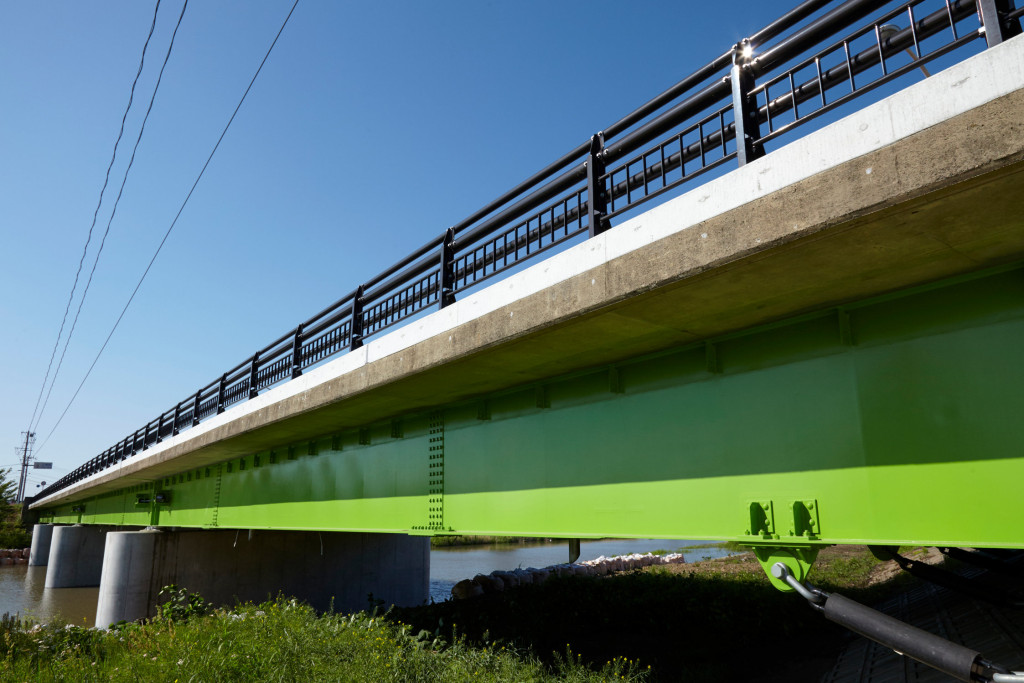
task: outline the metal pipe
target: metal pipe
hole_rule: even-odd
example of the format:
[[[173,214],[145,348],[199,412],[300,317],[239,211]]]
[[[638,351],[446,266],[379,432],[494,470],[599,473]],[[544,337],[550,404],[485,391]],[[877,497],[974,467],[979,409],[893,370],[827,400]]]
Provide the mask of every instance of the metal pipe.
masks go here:
[[[630,127],[731,63],[731,50],[699,69],[617,121],[604,129],[606,138],[614,136]],[[567,153],[453,226],[456,235],[521,194],[537,185],[573,161],[578,160],[588,153],[590,145],[589,139]],[[760,45],[787,30],[834,0],[806,0],[798,6],[760,30],[751,37],[751,42]]]
[[[544,203],[586,177],[585,165],[581,164],[566,172],[543,187],[512,205],[460,237],[456,236],[455,244],[457,249],[461,246],[467,246],[490,234],[496,228],[513,220]],[[589,152],[589,141],[586,148]]]
[[[850,57],[850,67],[844,62],[822,73],[820,79],[815,77],[794,88],[794,92],[782,95],[765,106],[759,108],[759,115],[766,121],[769,106],[773,117],[792,108],[794,95],[798,104],[818,95],[822,91],[849,80],[851,74],[856,75],[878,64],[881,59],[877,46],[871,46]],[[950,18],[945,7],[917,21],[915,27],[918,41],[927,38],[949,27]],[[914,40],[914,31],[909,27],[892,35],[884,41],[884,47],[895,51],[912,45]],[[950,4],[954,22],[971,15],[975,11],[972,0],[956,0]],[[934,53],[923,58],[924,63],[938,54]]]
[[[431,254],[440,244],[444,237],[443,234],[438,237],[433,239],[392,266],[367,281],[363,283],[364,294],[362,296],[366,296],[365,290],[368,290],[376,284],[389,277],[418,259],[422,259],[426,255]]]
[[[885,4],[885,0],[848,0],[847,2],[812,22],[765,53],[754,58],[750,63],[755,76],[765,72],[798,54],[811,45],[818,43],[879,7]],[[709,85],[615,143],[607,146],[605,154],[606,162],[611,162],[650,142],[696,113],[729,96],[731,88],[727,77]],[[721,68],[730,65],[733,53],[730,51],[711,64],[721,64]],[[815,35],[823,31],[825,35]]]
[[[310,327],[316,321],[325,316],[350,303],[352,298],[355,294],[355,290],[330,305],[303,322],[304,327]],[[271,345],[272,346],[290,337],[290,333],[285,333],[278,341]]]
[[[754,75],[758,76],[789,60],[852,24],[862,19],[875,10],[887,4],[887,0],[849,0],[840,6],[818,18],[763,53],[753,58],[751,65]]]
[[[437,260],[432,252],[428,253],[421,257],[419,261],[409,266],[405,270],[394,275],[388,280],[371,289],[367,284],[368,289],[362,296],[364,308],[373,301],[408,283],[429,270],[438,266]]]
[[[731,65],[733,50],[729,50],[683,79],[629,114],[604,129],[606,139],[614,136],[633,125],[715,74]],[[831,3],[834,0],[807,0],[795,8],[749,37],[750,43],[755,47],[763,44],[806,18],[819,9]]]
[[[980,653],[910,625],[833,592],[824,604],[824,614],[825,618],[867,638],[899,652],[906,656],[936,669],[960,681],[971,682]]]
[[[758,122],[768,121],[769,109],[772,117],[792,109],[794,93],[798,105],[818,95],[822,86],[826,90],[850,79],[845,62],[822,73],[820,84],[817,76],[796,87],[793,94],[787,93],[758,108]],[[721,146],[723,139],[727,142],[735,138],[735,125],[730,122],[721,130],[717,130],[683,148],[682,155],[678,152],[648,167],[647,176],[659,177],[700,156],[702,150]],[[927,38],[949,27],[949,18],[944,7],[915,22],[918,40]],[[852,56],[850,60],[854,76],[876,65],[879,60],[877,46],[871,46]],[[644,185],[646,181],[642,173],[637,173],[607,189],[610,196],[616,199]],[[908,27],[890,35],[884,42],[884,47],[894,51],[913,44],[915,31]],[[954,20],[964,19],[973,12],[973,3],[968,0],[957,0],[951,4]],[[760,138],[768,139],[793,126],[795,122]],[[642,154],[626,163],[631,164],[641,159]],[[702,110],[693,105],[694,113]],[[612,173],[622,171],[621,166]]]

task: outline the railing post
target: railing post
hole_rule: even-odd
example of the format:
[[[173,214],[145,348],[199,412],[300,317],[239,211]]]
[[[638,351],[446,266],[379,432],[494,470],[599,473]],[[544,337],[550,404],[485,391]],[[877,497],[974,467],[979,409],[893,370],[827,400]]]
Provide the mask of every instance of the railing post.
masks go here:
[[[179,434],[179,422],[181,410],[181,402],[178,402],[175,407],[172,426],[172,431],[171,435],[174,436]]]
[[[443,236],[440,253],[439,288],[439,294],[438,298],[439,308],[442,309],[455,302],[454,287],[455,278],[454,265],[454,228],[448,228]]]
[[[258,381],[259,359],[259,352],[256,352],[253,357],[250,365],[249,388],[249,399],[252,399],[258,396]]]
[[[219,382],[217,400],[217,414],[221,414],[225,411],[225,407],[224,403],[225,401],[226,379],[227,375],[225,372],[222,376]]]
[[[196,392],[194,399],[193,409],[192,426],[196,426],[200,423],[200,419],[199,414],[201,402],[201,390]]]
[[[302,375],[301,358],[301,354],[302,342],[301,338],[303,326],[300,324],[296,329],[293,337],[292,354],[292,371],[291,375],[293,379]]]
[[[744,165],[764,155],[763,146],[756,142],[759,137],[758,112],[756,98],[749,96],[755,85],[754,78],[749,66],[752,49],[748,40],[744,39],[733,48],[733,63],[730,73],[735,131],[735,140],[738,165]]]
[[[350,328],[350,351],[354,351],[363,345],[363,314],[362,297],[364,289],[361,284],[355,292],[352,303],[350,317],[351,321]]]
[[[977,6],[980,19],[984,29],[987,47],[991,48],[1007,39],[1020,34],[1021,30],[1019,22],[1009,27],[1003,25],[1000,15],[1012,9],[1011,4],[1008,0],[978,0]]]
[[[162,433],[162,429],[164,422],[164,418],[166,417],[166,413],[162,413],[159,417],[157,422],[156,437],[155,442],[159,444],[163,441]]]
[[[605,231],[608,227],[606,215],[607,211],[607,199],[602,178],[606,171],[606,166],[603,158],[604,144],[603,132],[599,132],[591,137],[590,148],[586,165],[587,172],[588,224],[589,237],[593,237]]]
[[[131,436],[131,454],[134,455],[137,453],[137,446],[138,436],[139,432],[137,431]]]

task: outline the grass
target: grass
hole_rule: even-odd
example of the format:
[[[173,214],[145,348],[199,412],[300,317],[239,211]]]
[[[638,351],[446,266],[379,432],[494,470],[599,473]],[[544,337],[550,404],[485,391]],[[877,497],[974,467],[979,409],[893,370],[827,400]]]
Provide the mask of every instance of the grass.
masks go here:
[[[158,618],[144,625],[130,624],[108,631],[55,623],[44,627],[29,627],[7,617],[0,624],[0,680],[9,681],[190,681],[275,681],[326,680],[359,682],[510,681],[639,681],[644,677],[639,665],[615,658],[597,670],[588,669],[571,650],[564,649],[546,665],[532,656],[501,645],[470,646],[462,638],[447,638],[368,614],[317,616],[311,608],[295,601],[281,598],[261,605],[247,605],[179,621]]]
[[[654,555],[665,555],[673,553],[677,553],[681,554],[702,549],[720,549],[727,550],[731,552],[745,552],[747,549],[732,542],[706,542],[682,546],[672,550],[659,548],[648,552]]]

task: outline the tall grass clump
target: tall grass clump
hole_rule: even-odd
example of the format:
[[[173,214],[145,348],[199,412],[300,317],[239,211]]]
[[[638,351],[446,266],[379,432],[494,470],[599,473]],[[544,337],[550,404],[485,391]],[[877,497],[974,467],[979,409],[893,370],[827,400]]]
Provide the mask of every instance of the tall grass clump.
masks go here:
[[[294,600],[281,598],[258,605],[243,605],[231,610],[217,609],[203,616],[193,611],[187,618],[159,616],[145,624],[120,624],[108,630],[84,628],[66,624],[28,626],[8,617],[0,634],[0,681],[71,681],[247,681],[339,680],[356,682],[513,681],[564,681],[643,680],[642,672],[636,664],[618,659],[593,672],[569,652],[547,667],[534,657],[499,646],[472,647],[460,636],[451,640],[367,613],[317,615],[311,608]]]

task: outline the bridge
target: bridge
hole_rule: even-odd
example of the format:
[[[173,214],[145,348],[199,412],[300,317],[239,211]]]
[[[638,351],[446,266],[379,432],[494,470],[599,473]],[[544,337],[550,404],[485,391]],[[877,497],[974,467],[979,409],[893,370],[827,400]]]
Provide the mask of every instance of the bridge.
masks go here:
[[[752,546],[780,590],[799,590],[819,548],[837,543],[1024,549],[1019,488],[1024,476],[1024,360],[1024,215],[1019,208],[1024,146],[1024,38],[1019,38],[1021,10],[1003,2],[811,2],[793,10],[258,352],[44,491],[30,506],[38,516],[33,563],[49,563],[47,585],[101,585],[99,622],[148,614],[158,585],[175,582],[228,598],[282,589],[316,601],[363,608],[367,591],[394,603],[426,598],[429,535],[474,534],[581,538],[613,536],[729,540]],[[854,109],[850,100],[883,87],[892,94]],[[289,579],[283,555],[302,558],[303,571]]]

